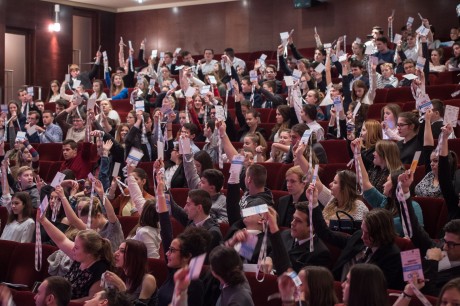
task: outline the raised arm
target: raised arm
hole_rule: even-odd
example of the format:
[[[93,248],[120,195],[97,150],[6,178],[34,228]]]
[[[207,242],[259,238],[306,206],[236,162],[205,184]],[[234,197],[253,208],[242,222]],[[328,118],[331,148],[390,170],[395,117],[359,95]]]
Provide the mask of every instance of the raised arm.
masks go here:
[[[219,130],[223,148],[228,160],[232,160],[234,156],[238,154],[238,152],[235,148],[231,142],[231,141],[226,133],[226,126],[225,122],[217,122],[216,127]]]
[[[363,192],[368,190],[374,187],[371,183],[365,166],[361,155],[361,139],[357,138],[350,143],[351,151],[353,152],[354,156],[359,162],[359,167],[361,172],[363,183]],[[356,149],[358,152],[358,154],[356,154]]]
[[[78,217],[72,208],[64,193],[63,185],[64,186],[73,186],[76,182],[74,181],[66,180],[62,182],[60,186],[56,186],[55,191],[60,199],[65,213],[68,220],[70,224],[79,230],[84,230],[87,228],[85,223]]]
[[[66,237],[64,233],[55,226],[45,217],[45,213],[43,213],[43,217],[40,217],[40,209],[37,209],[36,219],[43,227],[49,236],[58,247],[62,251],[74,261],[74,254],[73,250],[74,246],[74,242],[70,240]]]
[[[95,190],[102,202],[106,211],[107,218],[110,223],[115,223],[119,220],[118,219],[115,212],[113,207],[109,199],[105,196],[103,187],[101,181],[97,180],[94,181],[94,186]]]

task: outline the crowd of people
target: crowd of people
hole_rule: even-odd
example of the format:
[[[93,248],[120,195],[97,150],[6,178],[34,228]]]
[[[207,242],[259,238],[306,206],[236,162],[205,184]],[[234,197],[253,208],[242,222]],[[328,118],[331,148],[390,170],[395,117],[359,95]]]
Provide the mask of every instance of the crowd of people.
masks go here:
[[[196,61],[189,51],[163,52],[146,56],[146,40],[141,42],[137,60],[131,47],[127,60],[124,54],[124,41],[120,40],[119,67],[111,71],[107,54],[98,51],[92,71],[82,72],[77,65],[70,65],[65,81],[52,80],[46,101],[34,100],[29,88],[19,88],[17,100],[10,101],[0,114],[1,204],[8,209],[8,219],[0,239],[22,242],[53,244],[59,249],[48,258],[50,276],[41,283],[35,297],[36,305],[67,305],[70,300],[88,305],[254,305],[245,272],[252,271],[257,275],[274,274],[278,276],[279,292],[283,305],[340,305],[334,290],[334,281],[342,282],[344,305],[388,305],[387,288],[401,290],[401,295],[394,305],[407,305],[418,292],[439,297],[438,305],[460,304],[460,233],[459,208],[460,174],[457,168],[457,153],[448,149],[449,139],[456,137],[452,122],[445,124],[443,100],[431,99],[431,108],[424,105],[429,73],[460,70],[460,38],[458,28],[451,29],[449,41],[441,42],[434,37],[434,28],[427,19],[422,19],[420,28],[408,23],[393,37],[393,16],[388,18],[389,35],[385,36],[382,27],[374,27],[369,41],[354,40],[351,46],[352,54],[347,54],[344,37],[331,44],[323,44],[317,32],[314,59],[307,59],[296,49],[291,32],[277,49],[277,65],[271,64],[262,57],[252,65],[237,57],[233,48],[227,48],[220,59],[214,59],[213,49],[205,49],[202,59]],[[367,119],[367,110],[376,97],[376,89],[410,86],[417,106],[412,112],[402,112],[398,104],[388,103],[382,109],[381,120]],[[441,241],[431,239],[424,229],[423,213],[416,196],[444,199],[448,214]],[[63,161],[53,181],[45,182],[39,177],[40,157],[34,144],[61,143]],[[409,239],[422,256],[426,276],[414,274],[412,282],[404,282],[398,239]],[[331,182],[322,182],[315,171],[333,154],[349,154],[356,171],[343,170],[336,173]],[[267,185],[267,168],[275,163],[292,165],[285,173],[284,189],[288,194],[276,200]],[[147,269],[148,258],[164,259],[169,273],[161,285]],[[418,164],[425,166],[425,177],[414,187],[414,170],[405,170],[419,150]],[[348,141],[349,152],[328,152],[321,144],[329,139]],[[276,115],[270,132],[261,127],[261,109],[274,109]],[[125,236],[119,219],[122,215],[138,217],[138,224]],[[186,203],[176,203],[170,188],[189,188]],[[204,254],[206,266],[199,277],[192,277],[197,257]],[[154,182],[149,184],[149,175],[137,165],[140,161],[153,164]],[[12,305],[11,292],[0,285],[1,305]],[[344,236],[336,227],[344,219],[350,219],[353,225]],[[173,235],[172,218],[184,227],[183,233]],[[443,62],[443,48],[452,48],[453,57]],[[334,260],[329,246],[341,249],[339,257]],[[97,147],[98,163],[93,164],[92,145]],[[131,105],[132,110],[124,113],[119,107],[122,103]],[[332,73],[340,75],[341,83],[333,82]],[[223,173],[224,163],[230,163],[229,173]],[[105,80],[96,79],[102,67]],[[229,107],[229,99],[234,100],[234,108]],[[179,126],[178,134],[173,134],[174,126]]]

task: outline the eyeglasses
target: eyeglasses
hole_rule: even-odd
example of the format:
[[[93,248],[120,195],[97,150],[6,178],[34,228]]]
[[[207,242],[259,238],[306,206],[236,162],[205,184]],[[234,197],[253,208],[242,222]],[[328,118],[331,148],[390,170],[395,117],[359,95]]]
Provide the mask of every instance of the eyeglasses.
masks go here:
[[[441,242],[445,245],[447,245],[447,248],[450,249],[454,249],[455,247],[460,245],[460,243],[450,242],[452,241],[447,241],[443,238],[442,240],[441,238]]]
[[[91,186],[84,186],[84,189],[89,190],[93,187]]]
[[[409,124],[398,123],[397,126],[397,127],[401,127],[411,125]]]
[[[179,252],[180,252],[180,249],[177,249],[173,247],[170,247],[169,250],[170,253]]]

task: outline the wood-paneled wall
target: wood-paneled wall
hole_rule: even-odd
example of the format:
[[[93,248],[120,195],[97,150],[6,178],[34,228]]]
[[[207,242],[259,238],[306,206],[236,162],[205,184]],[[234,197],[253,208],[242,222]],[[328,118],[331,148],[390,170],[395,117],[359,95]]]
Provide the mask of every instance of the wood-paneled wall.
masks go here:
[[[12,1],[0,0],[0,37],[4,37],[4,32],[13,31],[19,33],[26,33],[28,38],[30,59],[27,63],[27,83],[45,87],[41,97],[45,98],[48,92],[49,82],[54,79],[63,80],[68,66],[72,60],[72,17],[74,13],[82,13],[81,9],[75,10],[71,7],[60,5],[60,14],[61,32],[51,34],[48,30],[48,26],[54,19],[54,3],[35,0],[16,0]],[[104,12],[88,10],[88,14],[94,17],[95,32],[92,36],[95,41],[92,53],[96,51],[99,43],[113,55],[115,48],[115,43],[113,30],[115,26],[115,14]],[[0,84],[4,89],[4,50],[9,47],[4,45],[4,39],[0,39],[0,79]]]
[[[117,40],[121,35],[126,40],[131,39],[137,48],[144,36],[148,39],[147,49],[174,50],[177,46],[188,50],[195,54],[202,54],[204,48],[214,48],[216,53],[222,53],[224,48],[231,46],[238,52],[250,52],[260,50],[275,50],[279,42],[279,33],[295,29],[294,40],[299,47],[314,47],[314,27],[316,26],[323,42],[332,42],[337,36],[346,34],[350,42],[357,37],[364,39],[374,25],[382,25],[386,32],[387,18],[391,13],[392,9],[396,9],[395,20],[395,31],[406,23],[408,15],[415,17],[415,24],[419,24],[418,12],[432,22],[441,36],[448,36],[450,26],[459,26],[455,11],[456,3],[450,0],[389,0],[385,1],[353,0],[330,0],[326,3],[307,9],[293,9],[293,0],[248,0],[243,1],[184,7],[179,7],[176,13],[170,9],[123,13],[117,14],[116,29]]]

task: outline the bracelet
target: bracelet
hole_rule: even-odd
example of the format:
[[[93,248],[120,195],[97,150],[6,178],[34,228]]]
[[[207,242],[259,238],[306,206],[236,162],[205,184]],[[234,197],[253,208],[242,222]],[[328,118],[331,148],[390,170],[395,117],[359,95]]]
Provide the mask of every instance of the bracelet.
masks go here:
[[[404,298],[409,299],[409,300],[413,298],[415,296],[410,295],[403,291],[402,293],[403,297]]]

